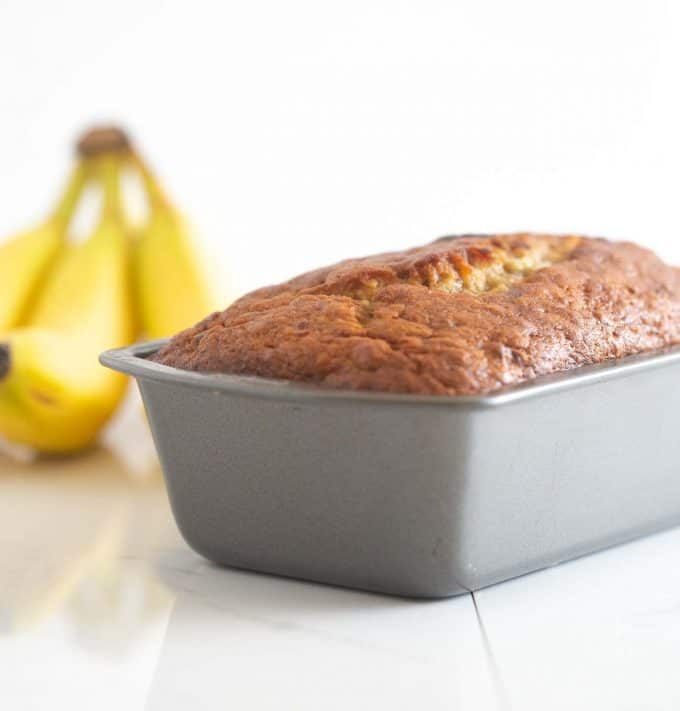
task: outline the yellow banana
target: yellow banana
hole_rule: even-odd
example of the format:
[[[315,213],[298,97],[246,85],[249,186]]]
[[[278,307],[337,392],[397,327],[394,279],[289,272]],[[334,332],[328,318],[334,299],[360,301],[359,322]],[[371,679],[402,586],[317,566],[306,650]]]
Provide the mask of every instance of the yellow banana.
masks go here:
[[[69,221],[84,184],[84,167],[80,162],[75,168],[57,208],[47,221],[35,229],[16,236],[0,245],[0,328],[0,333],[21,325],[27,317],[40,285],[59,250],[63,246]]]
[[[120,158],[108,155],[90,159],[93,173],[103,184],[104,198],[99,223],[91,237],[81,244],[68,244],[52,270],[24,327],[10,332],[0,339],[0,432],[8,439],[43,451],[69,452],[91,444],[122,398],[125,388],[125,378],[99,366],[97,358],[102,350],[128,344],[134,337],[128,239],[120,207],[119,186]]]
[[[158,338],[165,337],[191,326],[217,308],[216,299],[210,286],[208,276],[195,251],[191,234],[185,219],[173,206],[147,167],[138,156],[133,156],[133,161],[140,173],[147,192],[149,207],[148,221],[139,232],[134,251],[134,271],[136,299],[142,328],[148,338]]]

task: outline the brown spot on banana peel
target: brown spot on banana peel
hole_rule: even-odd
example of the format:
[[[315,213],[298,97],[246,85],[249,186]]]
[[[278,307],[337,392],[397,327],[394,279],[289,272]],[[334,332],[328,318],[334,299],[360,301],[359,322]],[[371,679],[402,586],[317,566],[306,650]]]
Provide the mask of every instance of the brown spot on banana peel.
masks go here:
[[[128,136],[122,128],[112,125],[107,126],[96,126],[84,132],[78,140],[76,144],[76,151],[78,156],[85,158],[93,157],[106,153],[129,153],[132,149],[132,145]]]
[[[57,404],[57,400],[54,398],[40,391],[36,390],[31,390],[30,393],[33,398],[44,405],[53,406]]]
[[[11,368],[11,353],[9,344],[5,343],[0,343],[0,380],[4,379],[9,373]]]

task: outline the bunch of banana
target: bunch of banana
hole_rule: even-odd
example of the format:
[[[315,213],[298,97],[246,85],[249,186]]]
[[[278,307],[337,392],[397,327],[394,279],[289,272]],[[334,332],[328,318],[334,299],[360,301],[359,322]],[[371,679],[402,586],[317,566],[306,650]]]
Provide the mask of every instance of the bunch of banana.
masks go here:
[[[88,132],[78,143],[79,161],[52,216],[42,227],[0,245],[0,436],[43,452],[71,452],[91,445],[124,396],[127,379],[98,365],[99,352],[128,344],[142,333],[149,337],[166,336],[192,324],[215,307],[194,254],[186,226],[124,134],[117,129],[98,129]],[[68,238],[68,228],[84,186],[98,185],[103,196],[98,223],[86,241],[76,243]],[[128,171],[138,171],[148,194],[149,215],[144,226],[134,227],[125,211],[121,191],[121,177]]]

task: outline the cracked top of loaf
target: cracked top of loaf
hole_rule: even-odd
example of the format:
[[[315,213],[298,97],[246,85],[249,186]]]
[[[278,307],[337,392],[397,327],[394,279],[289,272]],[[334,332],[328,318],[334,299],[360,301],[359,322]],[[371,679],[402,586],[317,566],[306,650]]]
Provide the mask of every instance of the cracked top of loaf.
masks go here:
[[[301,275],[280,285],[258,289],[173,338],[152,360],[169,366],[196,371],[255,375],[315,384],[330,388],[438,395],[483,394],[542,375],[680,343],[680,269],[666,265],[651,252],[635,244],[569,235],[561,236],[522,233],[499,235],[466,235],[443,238],[425,246],[347,261]]]

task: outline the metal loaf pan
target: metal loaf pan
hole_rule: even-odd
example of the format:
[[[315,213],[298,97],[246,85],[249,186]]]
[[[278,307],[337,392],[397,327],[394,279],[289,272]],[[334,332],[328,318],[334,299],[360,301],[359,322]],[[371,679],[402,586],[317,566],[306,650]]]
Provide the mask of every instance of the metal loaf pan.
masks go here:
[[[163,343],[154,342],[103,353],[102,364],[137,377],[160,458],[177,524],[189,545],[202,555],[221,564],[350,587],[415,597],[444,597],[474,590],[680,523],[680,348],[549,376],[490,396],[447,398],[327,390],[258,378],[185,372],[145,360]]]

